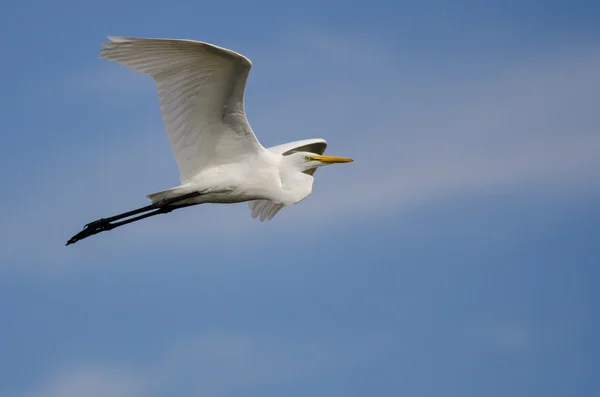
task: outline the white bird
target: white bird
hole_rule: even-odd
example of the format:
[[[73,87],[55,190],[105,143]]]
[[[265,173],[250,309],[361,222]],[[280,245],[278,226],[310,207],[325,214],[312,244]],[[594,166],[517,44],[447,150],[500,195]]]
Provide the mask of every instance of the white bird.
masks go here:
[[[203,42],[187,40],[122,37],[108,36],[110,42],[104,43],[100,58],[115,62],[152,77],[156,82],[164,124],[180,173],[180,186],[148,195],[151,205],[108,218],[103,218],[86,225],[83,230],[68,241],[68,245],[92,235],[152,216],[170,212],[175,209],[205,203],[229,203],[248,202],[254,218],[260,217],[261,221],[270,220],[285,206],[298,203],[311,194],[316,168],[328,164],[352,162],[349,158],[322,155],[328,145],[324,139],[308,139],[267,148],[260,144],[246,118],[244,107],[245,85],[252,65],[249,59],[233,51]]]

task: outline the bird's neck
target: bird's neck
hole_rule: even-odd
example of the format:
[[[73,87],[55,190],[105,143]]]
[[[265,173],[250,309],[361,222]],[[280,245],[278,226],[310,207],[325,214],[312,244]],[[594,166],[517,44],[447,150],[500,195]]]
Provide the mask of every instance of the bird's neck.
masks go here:
[[[308,196],[312,191],[312,186],[315,179],[311,176],[293,169],[292,170],[283,168],[285,169],[280,169],[280,177],[282,185],[282,189],[279,193],[281,196],[281,203],[288,205],[298,203]]]

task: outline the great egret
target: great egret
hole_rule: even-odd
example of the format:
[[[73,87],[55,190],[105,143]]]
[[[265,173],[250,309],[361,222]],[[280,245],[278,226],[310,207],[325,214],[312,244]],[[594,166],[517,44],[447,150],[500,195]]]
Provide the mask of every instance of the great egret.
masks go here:
[[[307,139],[265,149],[258,141],[247,120],[244,109],[244,94],[251,63],[249,59],[233,51],[203,42],[187,40],[122,37],[108,36],[110,42],[103,43],[101,58],[113,61],[150,76],[156,81],[161,111],[168,136],[180,173],[180,186],[148,195],[152,204],[141,208],[87,224],[82,231],[67,241],[68,245],[95,234],[152,216],[167,213],[179,208],[205,203],[233,203],[249,201],[253,219],[259,217],[261,221],[270,220],[285,206],[300,202],[311,193],[316,169],[327,164],[352,162],[349,158],[322,155],[328,145],[324,139]]]

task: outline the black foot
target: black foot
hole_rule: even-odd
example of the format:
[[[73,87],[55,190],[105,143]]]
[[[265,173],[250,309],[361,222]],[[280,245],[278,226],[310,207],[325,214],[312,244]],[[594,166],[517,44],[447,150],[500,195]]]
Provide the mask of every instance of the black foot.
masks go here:
[[[66,246],[73,244],[83,239],[106,230],[109,230],[113,227],[110,227],[110,223],[107,223],[105,219],[103,218],[85,225],[84,229],[67,241]]]

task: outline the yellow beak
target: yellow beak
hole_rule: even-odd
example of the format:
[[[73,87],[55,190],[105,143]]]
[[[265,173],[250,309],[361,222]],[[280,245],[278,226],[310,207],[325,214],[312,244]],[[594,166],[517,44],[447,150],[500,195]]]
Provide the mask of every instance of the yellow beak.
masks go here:
[[[325,164],[344,163],[353,162],[353,160],[349,158],[337,157],[333,156],[315,155],[312,157],[316,160],[321,162]]]

